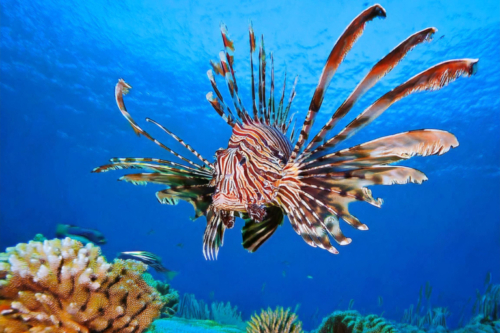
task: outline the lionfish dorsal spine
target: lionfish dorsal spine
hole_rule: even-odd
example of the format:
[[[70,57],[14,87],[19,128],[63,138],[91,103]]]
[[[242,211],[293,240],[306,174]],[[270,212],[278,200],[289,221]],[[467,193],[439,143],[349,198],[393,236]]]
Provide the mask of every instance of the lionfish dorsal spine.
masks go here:
[[[307,115],[300,132],[299,137],[292,154],[291,160],[295,160],[299,153],[303,145],[307,140],[316,116],[321,106],[324,96],[332,78],[343,59],[363,32],[364,28],[366,22],[370,21],[376,17],[386,17],[385,11],[379,4],[370,7],[357,16],[349,25],[335,44],[329,56],[326,64],[320,77],[319,82],[312,98]]]
[[[426,90],[436,90],[440,89],[461,76],[469,76],[475,73],[475,69],[477,64],[478,59],[461,59],[446,61],[434,66],[416,75],[404,83],[395,88],[381,97],[359,115],[340,132],[313,151],[311,157],[313,157],[325,150],[334,148],[337,144],[349,138],[376,119],[393,104],[399,100],[413,93]]]
[[[333,114],[328,122],[323,127],[320,131],[310,142],[301,155],[301,159],[308,157],[310,151],[314,149],[324,140],[327,135],[335,126],[351,109],[356,102],[381,79],[389,73],[414,47],[423,42],[431,40],[432,36],[438,29],[432,27],[420,31],[412,35],[402,42],[388,54],[384,57],[376,64],[356,87],[348,97]]]
[[[255,51],[255,46],[256,44],[255,37],[253,29],[251,22],[250,21],[249,28],[249,34],[250,56],[250,60],[251,80],[252,102],[253,109],[254,121],[257,121],[259,117],[258,115],[258,111],[256,103],[254,75],[253,60],[253,54]]]

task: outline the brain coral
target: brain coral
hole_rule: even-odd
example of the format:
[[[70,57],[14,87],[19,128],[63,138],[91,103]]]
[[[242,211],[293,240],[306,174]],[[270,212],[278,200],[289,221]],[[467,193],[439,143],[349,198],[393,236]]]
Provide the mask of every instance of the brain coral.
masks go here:
[[[63,240],[58,239],[41,242],[31,241],[27,244],[23,243],[11,248],[0,254],[0,331],[9,333],[26,332],[52,332],[56,333],[91,332],[142,332],[159,314],[163,304],[157,291],[151,287],[140,276],[148,268],[143,263],[119,260],[109,263],[100,254],[100,248],[88,243],[84,248],[80,242],[67,238]]]
[[[387,322],[383,319],[375,315],[362,316],[356,311],[336,311],[324,320],[320,327],[317,329],[316,333],[396,333],[397,331],[394,326]]]
[[[274,312],[269,308],[267,311],[263,310],[259,316],[254,315],[248,323],[247,329],[247,333],[302,333],[302,324],[295,313],[291,312],[290,309],[285,310],[279,306]]]

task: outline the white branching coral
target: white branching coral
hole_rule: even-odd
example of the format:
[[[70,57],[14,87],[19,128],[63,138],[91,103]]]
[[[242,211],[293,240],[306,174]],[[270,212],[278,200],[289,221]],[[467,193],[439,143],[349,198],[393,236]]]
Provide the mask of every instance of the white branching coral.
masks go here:
[[[63,240],[58,239],[41,242],[32,241],[8,248],[5,253],[0,253],[0,304],[3,310],[0,319],[0,331],[8,333],[27,332],[106,332],[142,332],[160,313],[163,303],[158,292],[144,281],[140,275],[148,268],[142,263],[130,260],[115,260],[112,264],[107,262],[100,252],[100,248],[90,244],[83,246],[80,242],[67,238]]]

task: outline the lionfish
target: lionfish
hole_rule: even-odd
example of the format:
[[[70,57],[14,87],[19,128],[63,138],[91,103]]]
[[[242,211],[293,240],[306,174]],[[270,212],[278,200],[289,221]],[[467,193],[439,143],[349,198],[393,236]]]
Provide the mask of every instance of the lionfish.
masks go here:
[[[351,109],[355,102],[396,66],[403,57],[418,44],[428,41],[437,30],[431,27],[411,35],[375,65],[314,137],[308,142],[309,135],[329,84],[341,62],[363,31],[366,23],[377,17],[385,18],[386,11],[378,4],[365,10],[351,22],[334,45],[319,79],[304,122],[295,142],[290,110],[295,94],[296,78],[289,96],[285,101],[286,75],[281,92],[275,99],[274,59],[270,53],[270,74],[266,73],[267,61],[263,36],[258,51],[258,79],[254,78],[253,55],[257,48],[255,35],[251,23],[249,29],[252,106],[247,111],[240,98],[234,68],[234,46],[225,26],[220,25],[224,48],[219,54],[219,60],[211,62],[212,69],[207,72],[213,91],[207,94],[206,99],[232,130],[227,149],[217,149],[213,164],[165,127],[150,119],[145,119],[160,128],[189,150],[201,163],[197,163],[177,153],[144,131],[132,118],[125,106],[123,97],[132,87],[120,78],[115,89],[116,101],[121,112],[138,136],[142,135],[180,159],[183,163],[154,158],[112,158],[110,164],[95,168],[93,173],[119,169],[142,169],[150,172],[129,174],[119,179],[139,186],[148,183],[165,184],[167,188],[156,193],[159,203],[175,205],[180,199],[191,203],[196,211],[193,220],[204,215],[207,221],[203,239],[203,253],[206,259],[216,259],[226,230],[234,227],[236,217],[244,218],[245,223],[242,231],[243,247],[253,253],[271,237],[287,216],[293,228],[307,244],[338,254],[337,249],[332,245],[331,238],[341,245],[352,243],[341,231],[339,219],[362,231],[369,228],[348,211],[350,202],[363,201],[380,208],[383,200],[373,198],[368,186],[414,183],[420,184],[428,178],[416,169],[391,164],[417,156],[441,155],[458,146],[457,138],[449,132],[431,129],[414,130],[384,137],[345,149],[335,151],[335,147],[372,122],[395,102],[412,93],[428,90],[438,90],[459,77],[473,75],[477,69],[477,59],[461,59],[442,62],[416,75],[378,99],[335,135],[330,135],[333,128]],[[216,82],[216,75],[222,76],[228,88],[234,110],[226,103]],[[270,77],[270,88],[266,87],[266,80]]]

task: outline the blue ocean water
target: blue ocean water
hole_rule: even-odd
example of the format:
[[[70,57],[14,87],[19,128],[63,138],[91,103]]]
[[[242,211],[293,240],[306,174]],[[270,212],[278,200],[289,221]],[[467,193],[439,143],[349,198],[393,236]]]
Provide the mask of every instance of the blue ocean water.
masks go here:
[[[211,159],[216,149],[226,147],[231,131],[204,99],[211,87],[205,73],[222,48],[219,26],[224,21],[235,43],[235,69],[244,103],[250,105],[248,25],[251,20],[257,35],[265,35],[266,50],[274,52],[276,81],[282,82],[286,67],[290,87],[294,76],[298,74],[297,96],[291,109],[303,120],[315,87],[332,45],[354,17],[373,3],[364,1],[267,1],[215,2],[193,1],[21,1],[5,0],[1,2],[0,79],[0,249],[30,240],[37,232],[54,238],[56,224],[63,223],[99,229],[109,241],[101,248],[110,260],[120,251],[144,250],[159,254],[168,268],[180,272],[171,285],[181,293],[194,293],[198,299],[229,301],[243,311],[244,319],[260,308],[301,305],[297,314],[307,330],[317,327],[322,318],[335,310],[346,309],[352,298],[356,310],[400,320],[404,310],[417,301],[419,288],[428,281],[433,287],[432,305],[447,307],[451,311],[450,323],[456,325],[461,309],[482,285],[488,271],[497,284],[500,280],[500,8],[498,1],[383,1],[388,18],[370,22],[334,77],[312,132],[316,133],[376,61],[414,32],[434,25],[438,30],[432,42],[417,46],[398,66],[361,100],[342,124],[346,124],[379,96],[426,68],[450,58],[480,58],[476,76],[460,79],[439,91],[414,94],[394,104],[386,113],[348,142],[349,146],[409,129],[436,128],[455,133],[461,145],[445,155],[411,159],[403,164],[423,171],[430,180],[421,184],[372,187],[374,194],[386,200],[381,210],[362,203],[351,204],[351,211],[371,229],[363,232],[344,225],[342,230],[354,241],[335,255],[307,245],[286,222],[262,248],[252,255],[241,247],[241,219],[233,230],[228,230],[217,261],[206,261],[201,253],[205,218],[192,222],[193,208],[185,202],[175,206],[159,205],[154,194],[161,186],[136,186],[115,180],[124,173],[93,174],[89,171],[115,157],[172,157],[151,142],[135,135],[116,107],[113,88],[119,77],[134,86],[127,98],[128,109],[141,126],[180,152],[181,147],[143,119],[149,117],[163,124],[198,150],[202,155]]]

